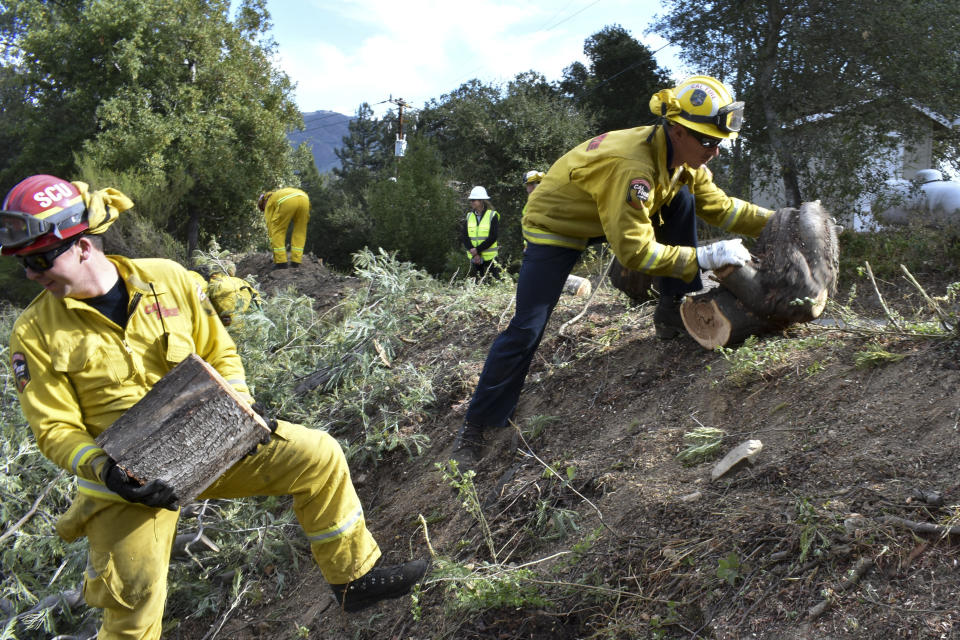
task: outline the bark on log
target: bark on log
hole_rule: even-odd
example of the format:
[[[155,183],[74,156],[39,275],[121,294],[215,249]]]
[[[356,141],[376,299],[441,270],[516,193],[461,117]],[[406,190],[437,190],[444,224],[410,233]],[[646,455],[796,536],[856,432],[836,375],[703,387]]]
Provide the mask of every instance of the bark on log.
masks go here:
[[[741,267],[729,267],[714,272],[721,286],[705,293],[687,297],[681,307],[681,316],[690,335],[705,348],[711,349],[740,343],[749,336],[779,331],[793,324],[813,320],[821,314],[830,295],[835,293],[839,257],[836,224],[817,201],[802,204],[799,209],[783,208],[775,213],[759,237],[754,251],[755,263]]]
[[[256,445],[269,439],[270,431],[261,417],[251,410],[235,390],[208,364],[195,354],[191,355],[154,385],[150,391],[96,439],[108,454],[134,478],[144,483],[157,478],[163,479],[174,488],[181,505],[190,502]]]
[[[651,292],[651,288],[654,282],[654,277],[642,272],[626,268],[615,258],[609,274],[610,281],[613,286],[624,293],[634,302],[638,304],[651,300],[655,297]]]

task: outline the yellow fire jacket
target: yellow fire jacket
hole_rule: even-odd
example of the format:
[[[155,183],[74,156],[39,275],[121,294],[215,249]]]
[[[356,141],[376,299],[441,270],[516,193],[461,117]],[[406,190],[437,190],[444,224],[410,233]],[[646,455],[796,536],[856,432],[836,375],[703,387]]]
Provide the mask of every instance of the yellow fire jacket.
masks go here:
[[[590,239],[605,236],[616,256],[625,267],[651,274],[692,280],[698,269],[695,248],[659,244],[655,239],[651,222],[664,204],[668,204],[683,185],[687,185],[696,202],[696,215],[710,224],[731,231],[757,237],[773,211],[728,196],[712,182],[712,174],[705,166],[693,171],[685,166],[670,172],[667,163],[667,138],[663,126],[647,126],[609,132],[587,141],[568,152],[552,165],[538,188],[531,193],[522,220],[523,235],[527,242],[583,249]]]
[[[160,259],[129,259],[119,256],[107,256],[117,268],[129,294],[129,318],[124,329],[81,300],[55,297],[44,291],[18,317],[9,342],[21,405],[42,453],[59,466],[78,476],[79,492],[109,498],[98,476],[107,455],[93,440],[142,397],[165,374],[194,351],[211,365],[240,393],[252,402],[245,380],[245,373],[235,346],[207,298],[204,287],[176,262]]]

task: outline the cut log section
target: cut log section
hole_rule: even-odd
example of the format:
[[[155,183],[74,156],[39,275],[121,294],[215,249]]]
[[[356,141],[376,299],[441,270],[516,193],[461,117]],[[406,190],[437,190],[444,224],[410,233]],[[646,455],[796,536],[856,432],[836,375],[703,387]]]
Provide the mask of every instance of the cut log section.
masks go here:
[[[259,443],[269,440],[270,431],[261,417],[251,410],[240,396],[215,369],[195,354],[191,354],[154,385],[146,395],[96,438],[101,447],[134,478],[143,483],[159,478],[173,487],[181,505],[191,501]]]
[[[738,344],[750,336],[779,331],[793,324],[813,320],[820,316],[830,295],[835,294],[839,257],[837,237],[838,227],[817,201],[802,204],[800,208],[782,208],[774,214],[759,237],[754,251],[755,263],[738,267],[726,267],[714,273],[721,286],[701,294],[687,297],[681,306],[681,316],[688,333],[699,343],[707,349]]]

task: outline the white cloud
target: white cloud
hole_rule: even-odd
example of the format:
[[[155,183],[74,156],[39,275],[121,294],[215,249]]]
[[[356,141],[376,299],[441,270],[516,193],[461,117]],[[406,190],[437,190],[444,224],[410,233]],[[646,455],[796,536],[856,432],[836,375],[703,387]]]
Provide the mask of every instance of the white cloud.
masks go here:
[[[347,0],[295,3],[272,0],[268,8],[273,13],[281,67],[297,84],[297,101],[303,111],[327,109],[352,115],[362,102],[376,103],[400,96],[416,108],[475,77],[486,83],[510,81],[517,73],[533,70],[544,74],[548,80],[558,80],[566,66],[582,58],[583,41],[605,25],[618,23],[630,28],[620,16],[637,15],[638,3],[625,0],[573,0],[560,7],[550,1],[483,0],[467,3],[433,0],[411,0],[399,5],[391,0]],[[657,0],[646,0],[654,12],[660,9]],[[647,41],[641,31],[632,33],[638,40]],[[380,115],[389,104],[374,108]]]

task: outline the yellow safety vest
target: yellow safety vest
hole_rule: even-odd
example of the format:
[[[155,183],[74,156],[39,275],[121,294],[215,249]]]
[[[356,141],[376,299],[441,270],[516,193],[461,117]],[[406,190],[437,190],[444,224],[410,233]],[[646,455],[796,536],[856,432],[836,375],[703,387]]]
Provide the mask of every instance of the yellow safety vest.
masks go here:
[[[478,223],[476,213],[472,211],[467,214],[467,232],[469,240],[474,247],[479,245],[489,237],[491,220],[494,215],[499,217],[499,213],[491,209],[487,209],[483,214]],[[495,240],[493,244],[481,253],[483,261],[490,261],[497,257],[498,253],[498,244]]]

